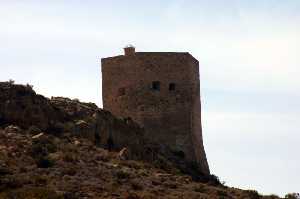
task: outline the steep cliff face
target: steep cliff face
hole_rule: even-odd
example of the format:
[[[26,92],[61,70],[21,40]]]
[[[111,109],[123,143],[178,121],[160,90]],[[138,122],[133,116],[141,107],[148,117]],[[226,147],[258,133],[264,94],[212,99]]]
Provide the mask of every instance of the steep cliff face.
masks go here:
[[[127,118],[117,118],[107,111],[102,110],[92,103],[84,103],[66,98],[60,97],[53,97],[49,99],[37,94],[30,86],[17,85],[7,82],[2,82],[0,85],[0,126],[16,125],[27,131],[32,131],[34,130],[58,136],[66,135],[75,136],[82,138],[87,138],[92,141],[95,145],[110,150],[119,151],[126,147],[129,158],[143,160],[156,163],[164,167],[175,167],[186,173],[191,174],[194,178],[204,180],[206,179],[197,168],[195,165],[186,163],[182,155],[173,151],[167,146],[161,143],[156,143],[147,139],[144,135],[144,130],[138,124]]]

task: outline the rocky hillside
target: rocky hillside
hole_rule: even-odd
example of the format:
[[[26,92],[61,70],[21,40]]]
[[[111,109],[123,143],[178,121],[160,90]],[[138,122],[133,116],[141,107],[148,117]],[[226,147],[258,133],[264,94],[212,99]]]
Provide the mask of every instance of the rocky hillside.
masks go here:
[[[68,199],[85,198],[124,198],[128,199],[159,198],[279,198],[275,196],[261,196],[255,191],[245,191],[233,188],[229,188],[221,184],[215,176],[209,176],[198,178],[199,174],[187,165],[182,164],[179,157],[164,147],[147,141],[143,136],[143,129],[129,119],[116,118],[108,112],[100,109],[94,104],[81,102],[60,97],[49,99],[35,93],[30,86],[16,85],[11,82],[1,82],[0,87],[0,198],[26,198],[64,198]]]
[[[53,97],[49,99],[35,93],[30,85],[16,85],[11,82],[0,82],[0,125],[5,126],[13,124],[18,126],[23,129],[38,129],[48,134],[59,136],[68,134],[79,137],[88,139],[98,146],[110,150],[119,151],[125,148],[128,152],[129,159],[142,160],[149,162],[160,162],[164,165],[169,165],[170,168],[175,167],[184,172],[193,176],[193,179],[204,181],[208,181],[210,176],[204,176],[196,166],[185,162],[180,153],[173,151],[162,143],[154,143],[147,140],[144,136],[144,130],[129,118],[116,118],[110,113],[98,108],[94,103],[83,103],[76,100],[71,100],[67,98],[59,97]]]
[[[14,124],[19,126],[24,129],[35,128],[50,134],[59,135],[69,133],[80,137],[84,137],[89,139],[98,145],[107,148],[121,149],[126,146],[132,148],[133,152],[137,153],[133,155],[139,155],[138,150],[143,144],[143,132],[141,128],[129,119],[120,119],[116,118],[106,111],[99,109],[94,103],[81,103],[77,100],[71,100],[67,98],[58,97],[49,99],[35,93],[31,86],[16,85],[9,82],[0,82],[0,126]]]
[[[254,191],[245,191],[216,184],[212,182],[206,184],[192,181],[190,176],[181,174],[178,170],[166,170],[158,164],[151,164],[140,161],[129,160],[124,151],[120,152],[110,152],[102,148],[98,147],[90,140],[68,135],[57,136],[44,133],[35,129],[23,130],[16,126],[9,126],[0,130],[0,199],[4,198],[13,199],[17,198],[24,199],[42,198],[43,199],[52,199],[101,198],[139,199],[176,198],[252,198],[278,198],[276,197],[263,197]]]

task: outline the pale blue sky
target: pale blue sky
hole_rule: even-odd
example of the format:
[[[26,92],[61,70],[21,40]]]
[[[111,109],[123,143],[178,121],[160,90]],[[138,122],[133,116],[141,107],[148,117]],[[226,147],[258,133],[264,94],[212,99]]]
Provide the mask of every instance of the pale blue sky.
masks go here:
[[[247,189],[256,189],[260,192],[268,194],[273,193],[283,195],[284,193],[300,191],[300,157],[298,153],[300,149],[299,141],[300,115],[300,60],[299,56],[300,48],[300,0],[236,0],[186,1],[180,0],[126,1],[64,0],[39,1],[29,0],[0,0],[0,81],[14,79],[18,83],[31,83],[39,93],[48,96],[66,96],[96,103],[102,107],[101,88],[100,59],[104,57],[122,54],[122,47],[129,43],[135,45],[138,51],[188,51],[200,61],[201,88],[203,107],[203,129],[205,146],[211,171],[227,182],[228,185]]]

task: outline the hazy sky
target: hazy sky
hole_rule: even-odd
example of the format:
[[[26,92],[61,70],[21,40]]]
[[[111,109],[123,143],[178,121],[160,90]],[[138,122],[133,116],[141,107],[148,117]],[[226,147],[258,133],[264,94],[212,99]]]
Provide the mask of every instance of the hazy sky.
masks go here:
[[[100,58],[122,54],[122,48],[129,43],[135,45],[138,51],[188,51],[200,61],[201,88],[203,107],[203,129],[205,146],[211,171],[225,181],[227,185],[248,189],[255,189],[262,193],[268,194],[273,193],[281,195],[288,192],[300,192],[300,144],[300,92],[300,0],[294,0],[196,0],[187,1],[181,0],[153,0],[149,1],[135,0],[131,1],[69,0],[34,1],[30,0],[0,0],[0,81],[14,79],[18,83],[32,83],[37,92],[47,96],[66,96],[96,103],[102,107],[101,89]]]

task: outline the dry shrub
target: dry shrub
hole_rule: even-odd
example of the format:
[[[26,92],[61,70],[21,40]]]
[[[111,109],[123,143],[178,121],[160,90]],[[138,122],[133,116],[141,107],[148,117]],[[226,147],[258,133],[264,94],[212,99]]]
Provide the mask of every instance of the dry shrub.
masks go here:
[[[285,195],[285,199],[300,199],[300,194],[298,193],[290,193]]]
[[[77,171],[77,168],[74,166],[70,166],[68,167],[63,169],[62,171],[62,175],[67,175],[72,176],[76,175]]]
[[[38,168],[48,168],[53,167],[55,163],[54,162],[53,160],[48,157],[50,156],[41,156],[43,157],[39,157],[35,159],[36,164]]]
[[[141,198],[138,194],[134,193],[128,193],[125,195],[125,199],[141,199]]]
[[[126,172],[128,171],[122,170],[118,170],[115,174],[115,176],[118,177],[116,178],[120,180],[123,179],[128,179],[130,177],[130,173]]]
[[[220,198],[228,198],[228,195],[226,191],[222,190],[217,190],[217,194],[219,197]]]
[[[131,186],[133,190],[143,190],[143,186],[142,183],[141,183],[137,180],[132,180],[131,182]]]
[[[126,160],[128,161],[122,161],[120,164],[120,165],[135,169],[139,169],[143,168],[143,163],[131,160]]]
[[[12,190],[0,193],[0,198],[10,199],[61,199],[65,198],[63,196],[58,194],[54,191],[46,188],[22,188],[24,189],[20,189]]]
[[[261,197],[257,191],[253,190],[247,190],[245,191],[249,198],[252,199],[260,199]]]
[[[169,182],[164,183],[164,186],[171,189],[175,189],[179,186],[174,182],[169,181]]]
[[[68,162],[73,163],[78,161],[78,158],[76,153],[70,152],[65,152],[63,155],[62,159],[66,162]]]
[[[23,185],[22,181],[18,178],[12,175],[8,175],[4,177],[2,176],[0,179],[0,192],[7,189],[14,189],[22,187]]]
[[[208,190],[205,185],[201,184],[198,184],[198,185],[194,187],[194,191],[197,192],[202,193],[206,193]]]
[[[35,160],[37,167],[42,168],[48,168],[53,166],[54,165],[54,161],[48,156],[50,154],[48,153],[53,153],[57,151],[57,148],[53,141],[50,137],[46,136],[42,136],[41,138],[34,140],[33,141],[30,152],[31,157]]]
[[[41,175],[37,175],[33,177],[33,179],[36,185],[42,186],[47,184],[48,180],[48,177],[46,176]]]

